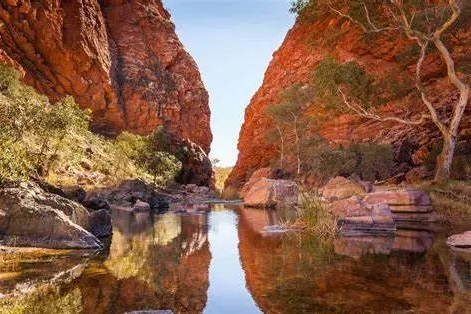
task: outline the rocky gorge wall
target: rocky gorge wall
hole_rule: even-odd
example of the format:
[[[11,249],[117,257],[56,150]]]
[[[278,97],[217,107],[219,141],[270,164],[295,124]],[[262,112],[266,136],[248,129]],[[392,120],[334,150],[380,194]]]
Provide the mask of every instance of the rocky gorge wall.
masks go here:
[[[275,147],[267,141],[267,134],[274,125],[266,113],[266,108],[280,100],[280,92],[297,83],[308,84],[311,80],[313,71],[322,59],[331,56],[340,62],[355,61],[359,64],[371,75],[384,78],[402,71],[405,76],[414,77],[415,66],[414,59],[405,60],[404,52],[410,51],[413,43],[395,33],[366,38],[359,27],[332,13],[324,13],[310,21],[298,19],[279,49],[275,52],[267,70],[262,85],[253,97],[245,112],[245,120],[240,132],[238,145],[239,153],[237,162],[225,186],[240,188],[254,170],[268,166],[278,155]],[[438,130],[431,123],[415,128],[393,123],[384,123],[360,118],[351,114],[333,115],[319,107],[314,101],[311,114],[318,122],[316,132],[327,140],[332,147],[344,146],[353,143],[372,141],[378,143],[393,144],[396,148],[407,142],[411,142],[413,149],[410,155],[415,155],[419,161],[430,150],[431,144],[440,137]],[[430,97],[442,113],[449,112],[450,104],[457,99],[457,93],[450,87],[446,77],[446,67],[436,54],[431,54],[426,60],[424,66],[424,77]],[[465,68],[471,59],[471,32],[466,21],[459,29],[453,31],[454,36],[447,42],[453,46],[453,53],[459,68]],[[409,95],[413,92],[400,99],[382,104],[379,108],[379,112],[384,115],[398,115],[402,117],[412,117],[425,109],[424,104]],[[469,106],[461,130],[461,140],[467,140],[471,134],[471,111]],[[378,92],[378,97],[383,96]]]
[[[72,95],[82,108],[92,109],[92,128],[99,133],[114,136],[124,129],[139,134],[148,134],[159,126],[165,125],[172,134],[181,139],[189,140],[202,148],[205,153],[209,153],[212,136],[210,128],[210,112],[208,104],[208,94],[201,79],[197,65],[181,44],[175,32],[175,27],[161,0],[73,0],[69,1],[51,0],[8,0],[0,2],[0,62],[12,65],[22,73],[26,82],[53,100],[59,99],[66,95]]]

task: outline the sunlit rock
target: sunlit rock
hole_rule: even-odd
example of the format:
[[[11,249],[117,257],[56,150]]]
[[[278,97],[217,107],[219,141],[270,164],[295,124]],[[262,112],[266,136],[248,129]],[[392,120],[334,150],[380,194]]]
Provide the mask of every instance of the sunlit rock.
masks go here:
[[[284,180],[276,180],[264,178],[260,178],[250,189],[244,197],[244,205],[251,207],[274,207],[282,205],[288,206],[297,204],[298,200],[298,189],[297,185],[294,181]]]
[[[355,195],[360,196],[364,195],[366,192],[365,187],[351,180],[339,176],[331,179],[325,186],[320,189],[320,194],[328,200],[332,200],[343,199],[349,198]]]
[[[62,197],[45,192],[33,184],[22,184],[17,187],[4,188],[0,190],[0,234],[3,244],[14,246],[32,246],[50,248],[63,248],[92,249],[101,247],[100,241],[84,228],[89,228],[89,215],[87,210],[82,206]]]

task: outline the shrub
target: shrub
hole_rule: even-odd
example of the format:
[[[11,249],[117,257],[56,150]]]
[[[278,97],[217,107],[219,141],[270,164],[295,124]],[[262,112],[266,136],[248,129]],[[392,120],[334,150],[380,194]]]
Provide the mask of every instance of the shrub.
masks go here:
[[[159,183],[163,184],[174,179],[181,169],[182,164],[176,157],[166,152],[156,151],[150,150],[145,150],[143,154],[139,157],[139,161],[140,165],[146,169],[150,173],[153,178],[154,185],[155,184]]]
[[[34,171],[41,175],[46,175],[58,159],[58,155],[68,135],[72,137],[72,133],[82,133],[88,131],[89,113],[81,110],[71,97],[67,97],[53,106],[48,102],[47,98],[39,94],[33,89],[20,82],[18,72],[4,65],[0,65],[0,99],[2,103],[0,107],[0,137],[2,144],[2,152],[0,156],[0,181],[18,180],[27,177]]]
[[[320,183],[323,183],[327,181],[331,178],[340,175],[347,176],[353,173],[357,162],[357,156],[349,151],[341,149],[333,150],[328,145],[321,145],[314,149],[314,151],[309,160],[310,162],[308,166],[310,174],[315,176]]]
[[[124,132],[114,140],[106,139],[89,131],[90,112],[81,110],[72,97],[66,97],[52,106],[45,96],[38,94],[34,89],[23,84],[19,79],[19,74],[14,70],[4,65],[0,65],[0,184],[10,181],[26,180],[33,175],[37,175],[56,184],[83,184],[92,185],[113,184],[125,179],[138,177],[144,179],[151,175],[155,182],[164,183],[172,179],[180,169],[181,163],[173,156],[158,150],[168,149],[171,144],[171,137],[165,128],[159,128],[151,136],[145,137]]]
[[[349,148],[349,150],[357,155],[358,161],[354,171],[358,175],[365,180],[372,181],[386,179],[392,175],[395,163],[394,158],[394,151],[392,146],[373,143],[363,143],[361,144],[352,144]]]
[[[353,144],[346,149],[341,148],[333,149],[324,144],[311,148],[312,153],[306,166],[308,170],[308,174],[314,176],[320,185],[325,183],[331,178],[339,175],[347,177],[355,174],[364,180],[373,181],[386,179],[392,175],[395,164],[393,148],[389,145],[383,145],[372,143],[364,143],[360,144]]]
[[[173,155],[163,150],[169,149],[172,144],[172,138],[165,128],[160,127],[148,136],[141,136],[127,132],[121,133],[115,141],[115,145],[120,154],[132,160],[145,171],[150,174],[155,184],[166,184],[174,179],[181,169],[182,163]]]
[[[28,161],[28,155],[23,146],[16,145],[9,140],[0,138],[0,185],[4,184],[9,181],[14,181],[23,180],[27,178],[32,169],[32,165]]]
[[[71,96],[64,98],[64,99],[53,106],[45,107],[37,116],[40,120],[33,129],[34,135],[37,139],[39,146],[35,154],[35,166],[40,175],[47,175],[50,170],[58,160],[58,154],[66,143],[66,137],[87,133],[89,124],[90,116],[90,112],[81,110]]]
[[[374,79],[369,75],[365,71],[357,62],[351,61],[341,64],[331,57],[326,57],[317,65],[312,75],[312,81],[317,99],[320,100],[326,109],[339,109],[338,105],[343,103],[338,91],[339,87],[347,90],[346,92],[352,100],[366,107],[372,106],[372,95]]]

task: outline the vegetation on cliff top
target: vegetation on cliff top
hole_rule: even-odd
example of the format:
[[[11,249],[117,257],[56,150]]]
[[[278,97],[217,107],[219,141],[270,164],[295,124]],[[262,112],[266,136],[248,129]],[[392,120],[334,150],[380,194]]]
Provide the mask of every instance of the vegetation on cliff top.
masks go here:
[[[181,164],[174,156],[162,151],[155,151],[154,146],[155,139],[160,136],[161,130],[156,130],[152,135],[145,137],[124,132],[115,139],[107,139],[89,131],[90,112],[80,109],[71,96],[67,97],[53,105],[46,97],[37,93],[33,88],[25,85],[19,79],[19,74],[14,70],[4,65],[0,66],[0,184],[9,181],[26,180],[31,177],[42,178],[51,183],[64,186],[77,184],[92,187],[111,185],[129,178],[139,178],[163,184],[173,179],[180,170]]]

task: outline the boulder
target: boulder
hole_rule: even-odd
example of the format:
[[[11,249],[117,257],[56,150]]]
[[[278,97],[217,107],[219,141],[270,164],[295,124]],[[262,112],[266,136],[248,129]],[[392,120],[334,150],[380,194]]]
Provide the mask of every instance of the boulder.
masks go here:
[[[391,210],[389,205],[383,203],[377,204],[369,204],[365,202],[357,196],[352,196],[351,198],[342,200],[335,201],[330,205],[330,210],[338,219],[338,223],[340,227],[340,233],[347,236],[352,235],[356,236],[365,233],[373,233],[390,232],[396,230],[396,227]]]
[[[107,237],[112,235],[112,225],[111,216],[106,209],[102,209],[92,212],[90,215],[89,222],[90,220],[90,232],[97,237],[101,238],[102,237]]]
[[[25,197],[30,198],[32,202],[42,205],[49,206],[62,212],[74,223],[87,230],[89,229],[89,214],[86,208],[75,202],[59,195],[46,192],[37,185],[33,183],[22,183],[17,189],[8,190],[18,194],[26,194]]]
[[[244,204],[249,207],[275,207],[279,205],[295,205],[298,201],[298,189],[297,185],[294,181],[286,180],[278,180],[263,178],[259,178],[245,195],[244,200]]]
[[[360,198],[356,196],[353,196],[347,199],[335,201],[331,203],[330,208],[331,213],[338,217],[342,218],[346,217],[363,216],[371,214],[371,209],[367,208],[367,204]]]
[[[160,213],[168,210],[168,199],[173,198],[170,196],[160,192],[152,185],[139,180],[128,180],[111,190],[106,190],[89,193],[84,203],[87,207],[94,209],[102,209],[100,208],[110,209],[114,206],[123,207],[128,207],[132,208],[138,200],[147,203],[153,212]]]
[[[88,213],[84,207],[60,196],[44,192],[39,186],[29,183],[18,186],[0,189],[0,237],[3,244],[15,246],[27,246],[62,249],[95,249],[101,247],[101,243],[96,237],[78,224],[89,227]]]
[[[244,185],[241,189],[239,193],[240,197],[244,198],[251,188],[259,179],[264,178],[272,179],[272,169],[270,168],[260,168],[253,173],[250,178]]]
[[[364,201],[370,204],[386,203],[392,206],[410,205],[421,206],[431,206],[431,201],[429,195],[425,192],[419,190],[411,189],[400,189],[398,190],[391,190],[381,191],[370,193],[365,196]]]
[[[448,237],[447,241],[447,245],[453,247],[460,248],[471,249],[471,231],[468,231],[461,234],[451,235],[453,236]]]
[[[339,176],[332,179],[328,181],[328,182],[324,187],[320,189],[320,194],[326,199],[330,201],[349,198],[355,195],[360,196],[365,195],[366,191],[364,186],[348,179]]]

